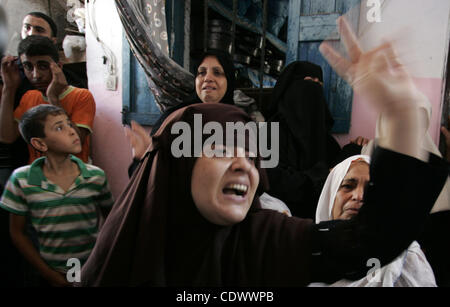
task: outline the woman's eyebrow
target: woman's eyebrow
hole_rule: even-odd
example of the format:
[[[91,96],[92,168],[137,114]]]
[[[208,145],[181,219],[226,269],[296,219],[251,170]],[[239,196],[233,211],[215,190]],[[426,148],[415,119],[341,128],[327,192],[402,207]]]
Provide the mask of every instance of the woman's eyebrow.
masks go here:
[[[350,177],[352,178],[347,178],[343,179],[342,183],[346,182],[347,183],[352,183],[357,182],[359,181],[355,178]]]

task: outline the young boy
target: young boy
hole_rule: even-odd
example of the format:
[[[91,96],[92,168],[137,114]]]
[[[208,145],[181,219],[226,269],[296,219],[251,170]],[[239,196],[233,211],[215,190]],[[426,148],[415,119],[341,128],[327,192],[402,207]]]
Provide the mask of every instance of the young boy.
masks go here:
[[[39,158],[31,165],[16,169],[10,178],[0,201],[0,207],[10,212],[10,232],[12,240],[17,248],[49,284],[56,286],[67,286],[68,283],[64,274],[73,267],[67,267],[69,258],[78,258],[83,265],[95,244],[100,219],[106,216],[113,203],[105,173],[99,168],[84,163],[72,155],[81,152],[80,138],[71,121],[63,109],[52,105],[40,105],[29,110],[23,115],[19,128],[24,140],[38,151],[43,153],[46,157]],[[25,231],[27,217],[31,218],[32,227],[36,230],[40,248],[38,253]]]
[[[51,104],[63,108],[73,123],[77,124],[75,128],[81,139],[82,150],[77,156],[87,164],[90,151],[90,134],[92,130],[96,107],[92,94],[86,89],[69,86],[62,70],[58,52],[52,41],[48,37],[32,35],[21,41],[18,47],[18,52],[26,77],[35,89],[27,92],[22,96],[19,106],[14,109],[14,98],[21,81],[17,57],[5,56],[2,61],[2,75],[4,84],[1,98],[0,111],[0,142],[11,144],[20,136],[17,123],[25,112],[35,106],[42,104]],[[29,160],[30,164],[42,155],[29,145]]]

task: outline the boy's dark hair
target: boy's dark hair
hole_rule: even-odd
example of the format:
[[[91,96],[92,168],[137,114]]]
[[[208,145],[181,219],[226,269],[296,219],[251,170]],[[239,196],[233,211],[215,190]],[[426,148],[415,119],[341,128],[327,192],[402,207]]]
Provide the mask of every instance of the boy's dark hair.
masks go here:
[[[65,110],[59,107],[52,105],[46,104],[42,104],[32,108],[23,114],[19,124],[19,129],[21,134],[23,138],[27,143],[31,145],[31,138],[44,138],[45,136],[44,129],[46,120],[49,115],[55,116],[57,115],[66,114]]]
[[[18,48],[18,52],[19,58],[23,53],[27,56],[50,56],[57,64],[59,61],[59,56],[58,51],[56,47],[48,37],[33,35],[22,40],[19,44]]]
[[[45,14],[40,12],[33,12],[29,13],[25,16],[31,16],[43,19],[48,23],[52,31],[52,37],[56,37],[57,35],[57,26],[55,22],[54,22],[52,18]]]

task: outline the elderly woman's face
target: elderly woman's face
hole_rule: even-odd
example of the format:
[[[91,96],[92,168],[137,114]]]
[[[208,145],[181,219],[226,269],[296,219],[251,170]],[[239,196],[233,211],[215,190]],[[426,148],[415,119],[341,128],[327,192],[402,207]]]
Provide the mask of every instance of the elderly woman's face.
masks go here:
[[[202,102],[207,103],[220,103],[226,92],[227,88],[227,81],[225,73],[223,68],[215,56],[207,56],[203,61],[198,68],[197,72],[196,81],[196,91],[198,95]]]
[[[333,219],[342,219],[344,220],[349,219],[358,214],[359,210],[363,204],[364,189],[369,181],[369,165],[364,162],[357,162],[352,164],[340,185],[336,196],[332,212]]]
[[[221,149],[228,153],[232,157],[215,157],[209,158],[204,156],[197,159],[192,173],[191,190],[192,196],[197,208],[204,218],[213,224],[226,226],[235,224],[241,222],[246,216],[253,201],[259,182],[259,174],[255,166],[255,159],[248,156],[253,156],[241,148],[237,148],[234,153],[229,151],[225,146]]]

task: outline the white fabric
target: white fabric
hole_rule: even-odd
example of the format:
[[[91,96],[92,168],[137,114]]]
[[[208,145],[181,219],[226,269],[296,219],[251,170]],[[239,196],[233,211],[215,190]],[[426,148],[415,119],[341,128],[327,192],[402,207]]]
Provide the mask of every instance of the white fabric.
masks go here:
[[[291,218],[292,215],[289,208],[288,207],[284,202],[277,198],[273,197],[266,193],[264,193],[259,197],[261,206],[263,209],[267,209],[274,210],[287,215]]]
[[[427,97],[422,94],[423,98],[418,100],[421,111],[426,113],[427,120],[423,137],[422,142],[422,148],[427,151],[432,153],[442,158],[442,156],[439,150],[433,141],[431,137],[428,132],[430,121],[431,121],[432,109],[431,105]],[[443,211],[450,210],[450,179],[448,178],[446,183],[434,205],[431,211],[433,213]],[[384,118],[380,115],[377,120],[376,127],[375,141],[381,138],[388,133],[384,130]],[[367,144],[367,145],[363,147],[362,154],[370,156],[374,150],[375,144],[374,139]]]
[[[433,271],[418,243],[415,240],[402,254],[389,264],[379,269],[379,271],[373,275],[371,274],[375,268],[373,263],[367,265],[368,276],[356,281],[340,280],[330,285],[319,283],[310,284],[310,287],[330,286],[335,287],[431,287],[435,287],[436,283]],[[319,201],[316,213],[316,223],[332,220],[332,211],[335,199],[338,189],[348,170],[352,162],[361,158],[370,164],[370,159],[368,156],[358,155],[349,158],[337,165],[330,173],[323,188]]]
[[[427,261],[418,243],[415,240],[401,255],[388,265],[381,268],[378,272],[375,270],[373,275],[370,274],[366,277],[356,281],[352,281],[343,279],[336,282],[330,285],[322,283],[314,283],[309,285],[309,287],[436,287],[435,278],[431,267]],[[368,266],[368,272],[374,268],[373,264]]]
[[[350,166],[352,162],[358,159],[362,159],[370,165],[370,157],[363,155],[356,155],[348,158],[334,167],[327,178],[321,193],[316,211],[316,223],[332,220],[332,211],[334,203],[335,198],[339,187],[343,179],[347,173]]]

